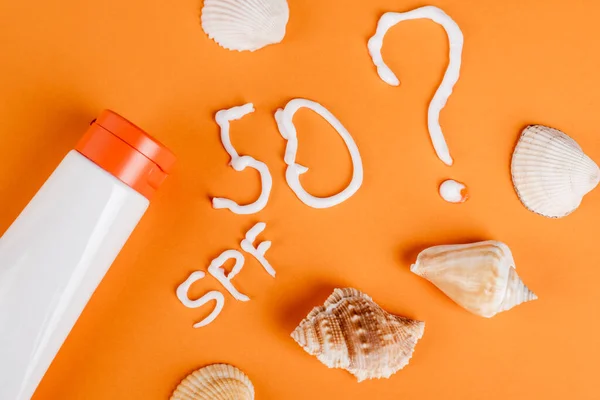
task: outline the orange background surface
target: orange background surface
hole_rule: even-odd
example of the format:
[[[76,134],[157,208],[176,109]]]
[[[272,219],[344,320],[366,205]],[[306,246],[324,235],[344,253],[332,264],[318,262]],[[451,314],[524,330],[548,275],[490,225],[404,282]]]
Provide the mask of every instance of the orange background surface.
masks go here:
[[[383,11],[407,11],[424,3],[393,0],[290,0],[291,17],[284,43],[252,53],[233,53],[220,48],[203,34],[199,20],[202,0],[66,0],[26,1],[0,0],[0,50],[0,188],[2,195],[1,231],[6,229],[102,108],[112,108],[146,129],[176,153],[180,164],[154,199],[149,211],[96,292],[37,391],[33,399],[166,399],[185,375],[206,364],[226,361],[243,369],[254,381],[258,399],[600,399],[598,383],[600,276],[597,228],[600,223],[600,189],[591,193],[577,212],[562,220],[545,219],[524,209],[512,188],[509,167],[511,154],[521,129],[528,123],[543,123],[563,130],[575,138],[593,159],[600,160],[598,140],[600,3],[592,1],[526,0],[432,1],[455,19],[466,35],[461,77],[440,119],[456,164],[448,168],[435,157],[426,128],[426,109],[447,65],[447,39],[442,28],[429,21],[404,22],[389,32],[383,57],[403,81],[399,89],[380,81],[365,46]],[[391,312],[426,321],[426,331],[409,366],[388,380],[359,383],[345,371],[328,369],[297,346],[288,335],[313,306],[321,304],[335,287],[358,287]],[[277,131],[272,113],[293,97],[312,98],[329,108],[351,132],[364,158],[365,184],[351,199],[332,209],[314,210],[299,201],[284,181],[283,142]],[[484,239],[503,240],[512,248],[520,276],[541,298],[489,320],[470,315],[425,281],[408,271],[418,251],[430,245]],[[211,260],[226,249],[237,249],[245,232],[258,220],[269,224],[261,239],[274,241],[268,257],[279,274],[273,280],[251,256],[234,284],[253,299],[248,303],[237,302],[210,276],[193,286],[192,296],[219,288],[227,296],[224,311],[209,328],[192,328],[211,308],[191,310],[178,303],[174,289],[194,270],[206,270]],[[323,196],[340,191],[351,178],[351,162],[341,138],[319,117],[305,110],[295,116],[300,138],[299,162],[312,168],[301,180],[309,192]],[[238,151],[268,163],[275,185],[267,208],[258,215],[242,216],[211,209],[210,196],[219,195],[250,202],[259,194],[258,173],[231,170],[213,118],[215,111],[253,101],[257,112],[232,125],[232,140]],[[467,182],[473,198],[465,205],[448,205],[437,196],[437,185],[448,176]]]

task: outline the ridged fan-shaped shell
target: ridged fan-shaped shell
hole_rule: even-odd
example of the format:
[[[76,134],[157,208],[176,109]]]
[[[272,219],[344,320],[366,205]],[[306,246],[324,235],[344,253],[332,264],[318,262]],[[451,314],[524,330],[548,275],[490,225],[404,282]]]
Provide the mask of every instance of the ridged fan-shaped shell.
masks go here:
[[[248,377],[240,370],[230,365],[224,364],[215,364],[200,369],[192,373],[181,382],[172,395],[171,400],[254,400],[254,388],[252,383]]]
[[[536,295],[528,289],[516,273],[512,252],[506,244],[496,241],[487,241],[470,244],[436,246],[425,250],[419,254],[415,263],[411,267],[412,272],[428,280],[458,304],[467,310],[477,315],[490,318],[500,312],[508,310],[520,304],[537,299]]]
[[[356,376],[359,382],[366,379],[387,378],[408,364],[417,343],[424,333],[424,322],[393,315],[380,308],[370,297],[355,289],[336,289],[323,306],[314,308],[293,332],[291,336],[308,354],[315,356],[324,364],[330,368],[342,368]]]
[[[600,181],[600,170],[596,163],[588,157],[574,140],[559,130],[539,125],[533,125],[525,128],[516,147],[513,155],[511,168],[514,187],[522,203],[530,210],[541,215],[552,218],[560,218],[568,215],[578,208],[584,196],[596,187]]]
[[[287,23],[289,19],[289,8],[286,0],[205,0],[202,12],[202,28],[208,36],[221,46],[229,50],[246,51],[254,51],[271,44],[280,43],[285,35]]]

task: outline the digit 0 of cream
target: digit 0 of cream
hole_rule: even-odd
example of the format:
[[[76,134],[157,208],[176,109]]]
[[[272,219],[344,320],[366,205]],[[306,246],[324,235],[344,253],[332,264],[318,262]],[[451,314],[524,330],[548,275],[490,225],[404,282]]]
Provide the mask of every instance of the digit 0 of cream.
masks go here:
[[[293,99],[284,108],[277,110],[275,117],[280,134],[287,141],[284,160],[288,166],[286,170],[286,180],[289,186],[302,202],[311,207],[320,209],[333,207],[345,201],[355,194],[361,186],[363,181],[363,170],[362,161],[358,147],[348,131],[332,113],[320,104],[310,100],[302,99]],[[307,108],[320,115],[338,132],[346,145],[350,154],[353,166],[353,174],[350,184],[341,192],[329,197],[317,197],[310,194],[305,190],[300,182],[300,175],[307,172],[309,168],[296,163],[298,144],[297,132],[293,122],[294,114],[302,108]]]

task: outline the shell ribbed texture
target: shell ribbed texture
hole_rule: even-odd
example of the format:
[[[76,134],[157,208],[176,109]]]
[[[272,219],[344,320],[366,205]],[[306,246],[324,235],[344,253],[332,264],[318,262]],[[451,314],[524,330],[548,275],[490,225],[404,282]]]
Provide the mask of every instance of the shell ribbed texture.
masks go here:
[[[595,162],[588,157],[574,140],[559,130],[539,125],[533,125],[527,127],[523,132],[514,152],[511,167],[512,178],[515,189],[520,199],[526,208],[541,215],[552,218],[560,218],[568,215],[578,208],[584,196],[596,187],[600,181],[600,170]]]
[[[282,42],[285,35],[287,23],[289,19],[289,8],[286,0],[205,0],[202,12],[202,27],[206,34],[221,46],[229,50],[244,51],[254,51],[271,44]]]
[[[293,339],[310,354],[317,357],[321,362],[330,368],[343,368],[357,377],[359,382],[366,379],[387,378],[408,364],[417,343],[424,333],[424,322],[417,321],[390,314],[381,308],[368,296],[355,289],[336,289],[323,306],[314,308],[292,334]]]
[[[524,283],[517,274],[515,268],[510,268],[509,271],[508,283],[507,287],[506,294],[499,308],[499,312],[506,311],[521,304],[535,300],[538,298]]]
[[[254,388],[252,383],[248,377],[240,370],[230,365],[224,364],[215,364],[200,369],[194,372],[184,379],[173,393],[171,400],[254,400]]]

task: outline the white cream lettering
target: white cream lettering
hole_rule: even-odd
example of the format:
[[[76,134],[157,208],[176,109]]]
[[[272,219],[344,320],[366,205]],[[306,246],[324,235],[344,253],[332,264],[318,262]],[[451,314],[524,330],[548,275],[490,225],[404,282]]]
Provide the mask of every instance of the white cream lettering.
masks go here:
[[[187,295],[192,284],[204,278],[205,277],[205,273],[201,271],[195,271],[176,289],[177,297],[184,306],[190,308],[199,308],[213,300],[216,302],[215,307],[211,313],[203,320],[193,325],[194,328],[198,328],[206,326],[211,323],[216,319],[223,309],[225,300],[223,294],[218,291],[212,291],[207,293],[199,299],[191,300]]]
[[[236,300],[243,301],[250,301],[249,297],[239,292],[233,285],[231,281],[241,270],[243,268],[245,260],[243,255],[238,250],[227,250],[213,260],[208,268],[209,273],[223,285]],[[228,275],[222,267],[229,259],[235,259],[235,265]]]

